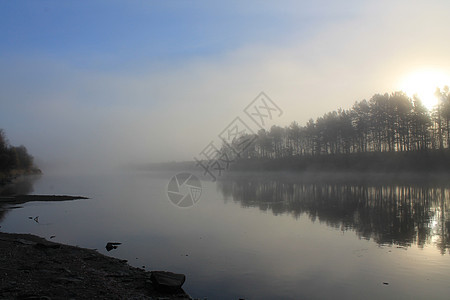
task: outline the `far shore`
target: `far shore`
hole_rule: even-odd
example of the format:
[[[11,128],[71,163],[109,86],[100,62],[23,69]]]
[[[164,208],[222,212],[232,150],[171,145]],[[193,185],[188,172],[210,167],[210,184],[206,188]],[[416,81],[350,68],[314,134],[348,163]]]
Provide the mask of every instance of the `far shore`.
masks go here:
[[[408,173],[413,174],[439,174],[450,173],[450,149],[444,149],[442,150],[414,151],[394,152],[369,152],[342,154],[329,154],[313,155],[309,154],[301,155],[291,155],[279,157],[247,157],[243,154],[240,156],[229,156],[230,161],[225,162],[218,158],[216,163],[213,161],[209,161],[208,172],[215,172],[219,165],[223,168],[222,173],[230,171],[251,172],[266,172],[281,171],[304,173],[321,173],[325,172],[338,174],[343,173],[355,172],[361,174],[371,174],[375,173],[392,174]],[[177,161],[136,165],[128,166],[133,169],[143,171],[184,171],[205,173],[205,169],[193,159],[192,161]]]

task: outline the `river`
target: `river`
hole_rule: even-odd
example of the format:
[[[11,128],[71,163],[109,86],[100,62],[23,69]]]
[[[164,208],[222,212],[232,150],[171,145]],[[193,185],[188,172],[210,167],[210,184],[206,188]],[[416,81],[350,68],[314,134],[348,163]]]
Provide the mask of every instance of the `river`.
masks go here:
[[[86,196],[91,199],[60,202],[29,202],[3,212],[0,218],[1,231],[35,234],[57,242],[97,249],[101,253],[127,260],[131,265],[149,270],[166,270],[187,274],[184,290],[194,298],[227,299],[448,299],[450,291],[450,183],[446,180],[411,179],[383,180],[354,176],[351,180],[337,175],[324,177],[283,173],[264,174],[230,173],[215,182],[201,181],[201,198],[193,207],[181,208],[169,201],[167,190],[170,179],[176,172],[155,172],[119,171],[106,174],[48,174],[20,183],[19,192],[56,195],[61,194]],[[106,242],[120,242],[119,248],[109,251],[105,249]]]

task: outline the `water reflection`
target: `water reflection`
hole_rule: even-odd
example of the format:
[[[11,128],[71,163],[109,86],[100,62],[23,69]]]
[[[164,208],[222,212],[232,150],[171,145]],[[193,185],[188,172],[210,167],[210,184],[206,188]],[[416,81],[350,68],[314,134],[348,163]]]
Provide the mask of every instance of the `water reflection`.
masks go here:
[[[224,196],[227,201],[232,200],[240,203],[244,207],[257,207],[262,210],[271,212],[275,215],[284,214],[291,214],[295,219],[305,213],[313,222],[317,220],[337,229],[345,231],[352,230],[361,238],[372,239],[379,244],[397,245],[406,247],[416,243],[420,248],[427,244],[433,244],[440,250],[441,254],[450,253],[450,189],[448,181],[437,184],[426,180],[413,180],[409,184],[407,180],[396,181],[376,180],[355,180],[347,182],[340,180],[314,180],[284,176],[273,176],[269,177],[255,176],[231,176],[223,177],[218,183],[217,188]]]

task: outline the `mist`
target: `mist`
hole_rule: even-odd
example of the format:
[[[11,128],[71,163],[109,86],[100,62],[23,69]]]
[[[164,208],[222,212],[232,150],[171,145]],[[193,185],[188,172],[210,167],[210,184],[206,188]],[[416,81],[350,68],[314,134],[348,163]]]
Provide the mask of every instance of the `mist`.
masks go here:
[[[95,0],[87,1],[0,1],[0,266],[9,275],[0,282],[0,298],[116,298],[255,299],[448,299],[450,271],[450,56],[449,0],[373,0],[189,1]]]
[[[133,58],[133,50],[121,57],[119,49],[110,49],[104,54],[95,52],[78,54],[70,51],[57,55],[38,49],[10,51],[0,59],[0,94],[2,105],[0,113],[2,124],[12,144],[25,144],[41,166],[84,169],[106,168],[128,164],[182,160],[190,160],[225,128],[233,118],[240,115],[247,104],[263,91],[283,109],[284,113],[276,125],[284,126],[294,121],[302,124],[338,107],[349,108],[356,101],[371,97],[375,93],[394,92],[402,75],[417,66],[434,65],[448,69],[450,65],[447,55],[450,45],[441,43],[449,28],[439,20],[445,20],[444,11],[435,9],[437,4],[407,4],[403,2],[395,5],[375,4],[329,8],[322,11],[312,7],[306,10],[290,10],[289,29],[282,37],[252,36],[253,28],[243,36],[239,36],[233,45],[207,55],[188,55],[161,59],[156,55],[139,53]],[[262,6],[259,11],[280,18],[282,13],[268,6]],[[324,21],[319,25],[309,23],[311,18]],[[127,49],[141,46],[135,40]],[[414,19],[414,30],[409,26]]]

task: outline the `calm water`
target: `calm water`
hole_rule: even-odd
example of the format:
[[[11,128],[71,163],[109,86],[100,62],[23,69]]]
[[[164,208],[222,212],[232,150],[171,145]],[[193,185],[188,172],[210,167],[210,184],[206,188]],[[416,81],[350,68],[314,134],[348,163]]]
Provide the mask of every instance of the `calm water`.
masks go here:
[[[213,299],[344,299],[447,299],[450,292],[450,186],[445,179],[440,182],[416,179],[386,180],[329,178],[315,178],[285,174],[263,176],[239,174],[221,179],[218,183],[202,182],[203,190],[200,202],[190,209],[179,209],[169,202],[166,195],[167,183],[174,172],[158,173],[119,172],[107,175],[45,175],[32,182],[22,182],[20,190],[34,194],[66,194],[87,196],[92,199],[62,202],[32,202],[3,213],[0,217],[1,230],[8,232],[32,233],[48,238],[55,234],[55,241],[97,249],[102,253],[128,260],[131,265],[152,270],[167,270],[187,274],[184,289],[193,297]],[[107,252],[104,247],[107,241],[123,242],[118,249]],[[29,216],[39,216],[39,223],[34,222]]]

